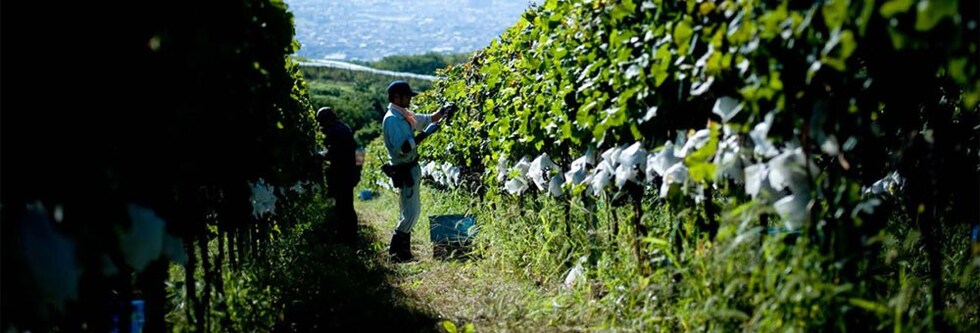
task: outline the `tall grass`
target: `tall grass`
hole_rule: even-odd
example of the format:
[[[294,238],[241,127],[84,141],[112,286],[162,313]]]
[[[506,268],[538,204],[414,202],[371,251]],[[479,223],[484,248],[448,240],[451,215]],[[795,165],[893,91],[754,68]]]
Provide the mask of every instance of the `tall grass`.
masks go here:
[[[608,204],[609,200],[586,202],[576,198],[564,199],[500,196],[473,197],[471,193],[436,189],[424,185],[422,217],[414,229],[413,250],[421,260],[406,264],[390,264],[383,255],[398,214],[397,193],[383,190],[375,200],[356,203],[362,222],[360,243],[353,248],[333,245],[324,216],[330,216],[327,205],[316,200],[293,208],[291,218],[298,222],[279,231],[263,259],[237,271],[224,266],[224,292],[213,294],[210,331],[296,331],[326,329],[394,328],[427,331],[446,325],[483,331],[781,331],[846,330],[907,332],[934,331],[928,316],[944,315],[957,331],[973,331],[980,317],[980,275],[977,260],[970,255],[966,228],[950,228],[942,252],[948,255],[944,275],[949,288],[947,312],[935,313],[930,307],[925,254],[917,234],[898,213],[880,234],[863,242],[878,249],[874,258],[860,258],[863,283],[843,283],[837,277],[845,263],[830,261],[805,234],[790,234],[764,228],[746,216],[759,216],[759,206],[736,207],[733,215],[723,216],[721,228],[714,242],[698,233],[689,211],[672,211],[664,202],[645,200],[641,223],[649,229],[649,236],[641,241],[642,262],[633,248],[632,209]],[[475,213],[479,230],[472,255],[461,260],[432,260],[428,215]],[[193,328],[182,305],[182,267],[173,266],[169,290],[174,307],[168,318],[174,331],[187,331]],[[579,265],[584,273],[576,280],[567,277]]]
[[[591,204],[582,200],[502,196],[476,198],[464,193],[425,188],[423,192],[423,218],[415,233],[428,229],[424,216],[468,212],[478,215],[475,259],[458,265],[460,269],[490,281],[514,273],[524,282],[523,291],[500,294],[511,307],[524,312],[501,318],[476,319],[478,328],[548,330],[656,331],[778,331],[845,330],[907,332],[930,331],[928,316],[946,316],[958,331],[970,331],[978,326],[980,278],[970,253],[966,227],[949,230],[953,242],[942,245],[949,263],[943,275],[951,290],[946,313],[933,313],[930,306],[924,251],[915,230],[909,230],[900,213],[895,215],[884,232],[863,242],[879,257],[859,259],[863,283],[844,283],[838,277],[844,264],[822,254],[807,234],[784,233],[777,228],[762,228],[757,221],[741,217],[758,215],[760,207],[750,206],[734,208],[735,215],[725,216],[715,242],[698,233],[689,211],[673,211],[663,202],[647,200],[641,221],[650,231],[648,238],[641,240],[643,259],[640,263],[632,247],[634,234],[628,221],[633,211],[627,207],[613,207],[604,199]],[[566,285],[567,275],[580,262],[585,272],[584,277]],[[463,309],[459,313],[476,312]]]

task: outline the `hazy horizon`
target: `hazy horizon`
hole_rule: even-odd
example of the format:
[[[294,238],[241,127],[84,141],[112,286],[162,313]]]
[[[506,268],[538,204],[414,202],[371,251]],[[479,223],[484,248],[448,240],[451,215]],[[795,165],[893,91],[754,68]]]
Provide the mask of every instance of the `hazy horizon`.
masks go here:
[[[346,1],[301,0],[285,0],[295,17],[296,37],[302,46],[297,55],[305,58],[339,60],[375,60],[392,55],[409,55],[433,52],[446,53],[459,53],[470,52],[483,48],[518,20],[521,14],[533,3],[540,3],[540,0],[468,0],[447,2],[442,0],[393,1],[368,0]]]

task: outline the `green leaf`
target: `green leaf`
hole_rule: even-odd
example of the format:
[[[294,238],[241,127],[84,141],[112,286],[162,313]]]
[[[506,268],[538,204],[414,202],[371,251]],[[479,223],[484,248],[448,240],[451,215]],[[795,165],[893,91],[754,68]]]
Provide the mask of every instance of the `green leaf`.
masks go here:
[[[600,122],[593,127],[592,132],[593,137],[596,141],[601,143],[604,139],[608,131],[609,125],[605,122]]]
[[[562,139],[572,139],[572,135],[571,122],[563,122],[560,126],[560,133],[559,138]]]
[[[668,248],[672,245],[669,241],[659,238],[654,237],[650,236],[652,237],[647,237],[642,239],[643,242],[659,246],[659,247]]]
[[[451,321],[447,320],[443,320],[442,325],[443,329],[448,333],[457,333],[457,328],[456,324]]]
[[[624,0],[620,2],[620,3],[613,7],[613,9],[610,15],[614,20],[620,20],[625,17],[633,13],[634,13],[636,6],[632,0]]]
[[[940,22],[947,17],[952,18],[956,16],[958,9],[958,2],[954,0],[927,0],[920,1],[917,7],[917,12],[915,29],[919,31],[927,31],[931,30]]]
[[[841,28],[847,19],[848,15],[848,6],[849,0],[831,0],[824,3],[821,9],[821,12],[824,18],[826,24],[829,30],[835,30]]]
[[[635,123],[631,123],[630,125],[630,129],[631,133],[633,136],[634,140],[640,140],[643,138],[643,134]]]
[[[686,3],[686,13],[693,14],[698,2],[701,2],[698,0],[687,0]]]
[[[841,54],[841,58],[847,60],[853,53],[857,47],[852,30],[844,30],[840,35]]]
[[[909,11],[913,4],[913,0],[892,0],[883,4],[878,12],[885,18],[890,18],[898,14],[905,13]]]
[[[497,84],[500,80],[501,66],[499,62],[494,62],[489,65],[481,68],[481,74],[485,75],[485,82],[487,86],[493,86]]]
[[[963,93],[963,101],[964,109],[970,110],[977,106],[977,104],[980,104],[980,80],[978,80],[972,88],[967,88]]]
[[[556,47],[552,53],[552,56],[557,59],[565,58],[563,57],[568,54],[568,50],[564,47]]]
[[[716,6],[713,2],[705,1],[700,4],[700,6],[698,6],[699,12],[702,16],[710,14],[713,10],[715,10]]]
[[[673,38],[674,42],[677,46],[678,50],[678,54],[687,56],[691,38],[693,35],[693,30],[691,24],[690,18],[685,18],[684,20],[680,21],[674,29],[673,34]]]
[[[859,32],[861,36],[865,35],[866,28],[868,23],[871,19],[874,11],[875,5],[875,0],[864,0],[864,2],[861,13],[858,19]]]
[[[547,1],[546,1],[543,7],[545,10],[549,10],[550,11],[555,9],[557,5],[557,0],[549,0]]]
[[[888,30],[889,35],[893,48],[897,50],[900,50],[904,48],[906,43],[906,39],[905,34],[899,31],[893,27],[889,27]]]
[[[672,55],[670,53],[668,44],[664,43],[657,51],[656,54],[656,58],[659,62],[657,66],[654,66],[651,70],[655,80],[655,86],[658,87],[668,78],[670,73],[667,71],[669,68],[672,59]]]
[[[713,179],[717,168],[711,161],[717,151],[719,139],[718,140],[720,125],[714,124],[710,128],[710,136],[709,140],[704,146],[685,157],[684,163],[689,167],[689,175],[694,182],[703,182]]]
[[[777,91],[781,91],[783,88],[783,83],[780,77],[780,72],[778,71],[773,71],[770,78],[769,79],[769,87],[774,90]]]
[[[774,10],[764,13],[759,19],[761,26],[760,36],[764,39],[770,39],[776,36],[778,36],[782,29],[779,27],[788,16],[786,1],[784,3]]]
[[[715,31],[711,38],[710,43],[716,50],[720,50],[722,47],[726,31],[727,31],[727,22],[723,22],[721,26]]]
[[[828,65],[839,71],[843,72],[845,69],[846,65],[843,60],[836,58],[826,57],[822,57],[821,61],[824,65]]]
[[[968,58],[963,57],[956,58],[950,59],[947,72],[956,82],[962,85],[966,85],[969,84],[969,78],[966,72],[966,66],[968,62]]]
[[[887,306],[871,301],[863,299],[857,298],[852,298],[848,300],[850,304],[868,311],[874,312],[880,315],[884,315],[889,313]]]
[[[693,181],[698,183],[707,181],[713,179],[716,172],[717,166],[711,163],[706,162],[704,163],[696,163],[689,167],[689,175]]]
[[[664,81],[669,77],[669,73],[666,71],[659,71],[655,73],[654,72],[655,86],[657,86],[658,87],[663,84]]]
[[[587,128],[592,126],[594,121],[594,116],[590,112],[597,106],[597,102],[593,100],[579,109],[577,113],[576,118],[577,125],[581,128]]]

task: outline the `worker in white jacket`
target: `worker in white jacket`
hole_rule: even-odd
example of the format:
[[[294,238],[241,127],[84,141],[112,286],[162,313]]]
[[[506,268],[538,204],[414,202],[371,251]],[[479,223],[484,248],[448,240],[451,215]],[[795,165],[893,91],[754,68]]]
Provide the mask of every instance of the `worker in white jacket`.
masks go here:
[[[400,192],[400,216],[390,243],[389,253],[394,260],[401,262],[413,260],[410,247],[412,228],[418,219],[421,207],[419,194],[421,175],[421,170],[418,164],[417,145],[438,128],[438,123],[445,117],[450,116],[457,108],[453,105],[446,105],[434,114],[415,114],[409,110],[411,100],[416,94],[405,81],[393,81],[387,88],[390,103],[383,120],[382,130],[384,143],[389,154],[393,184]],[[421,132],[416,136],[415,131]]]

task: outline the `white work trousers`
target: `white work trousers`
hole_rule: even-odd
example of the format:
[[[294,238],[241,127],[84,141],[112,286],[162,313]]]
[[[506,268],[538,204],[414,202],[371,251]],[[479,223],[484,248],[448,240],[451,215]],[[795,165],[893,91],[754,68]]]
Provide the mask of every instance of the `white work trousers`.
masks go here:
[[[400,216],[396,226],[396,230],[403,233],[411,233],[413,227],[419,218],[421,206],[420,199],[420,192],[421,170],[417,163],[411,170],[413,181],[413,186],[400,188],[400,198],[399,202],[400,206]]]

